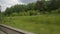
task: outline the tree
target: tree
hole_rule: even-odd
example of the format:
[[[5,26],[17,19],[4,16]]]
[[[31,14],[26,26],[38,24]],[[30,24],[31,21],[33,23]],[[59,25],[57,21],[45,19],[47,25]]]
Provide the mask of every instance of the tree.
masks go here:
[[[12,12],[10,8],[6,8],[4,15],[5,15],[9,16]]]
[[[4,22],[3,21],[3,17],[4,18],[2,13],[1,10],[1,5],[0,8],[0,23]]]
[[[27,6],[27,10],[35,10],[35,7],[36,3],[29,3]]]
[[[40,13],[42,13],[40,12],[45,13],[46,10],[47,12],[47,1],[43,0],[39,1],[38,0],[36,4],[36,8]]]
[[[60,6],[60,0],[50,0],[50,3],[48,5],[48,11],[51,12],[53,10],[55,10],[59,8]]]
[[[1,5],[0,7],[0,23],[1,21]]]
[[[9,8],[6,8],[5,13],[5,15],[9,15],[8,16],[15,12],[19,14],[19,12],[25,11],[25,5],[15,5]]]
[[[48,1],[42,0],[41,1],[37,1],[36,5],[36,9],[41,13],[41,12],[45,13],[46,11],[50,13],[51,13],[52,10],[55,10],[59,8],[60,6],[60,0],[52,0]]]
[[[1,5],[0,7],[0,14],[1,12]]]

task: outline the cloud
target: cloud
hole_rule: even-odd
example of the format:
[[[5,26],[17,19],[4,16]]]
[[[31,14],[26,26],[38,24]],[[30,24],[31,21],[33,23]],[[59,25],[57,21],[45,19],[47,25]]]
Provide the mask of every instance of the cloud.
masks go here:
[[[18,1],[16,0],[0,0],[0,5],[2,6],[2,10],[5,10],[7,6],[8,7],[9,7],[13,5],[18,4]]]
[[[19,0],[17,1],[21,2],[25,4],[37,1],[38,0]]]
[[[12,5],[19,4],[25,4],[30,3],[35,1],[37,0],[0,0],[0,4],[2,7],[3,12],[7,7],[11,7]]]

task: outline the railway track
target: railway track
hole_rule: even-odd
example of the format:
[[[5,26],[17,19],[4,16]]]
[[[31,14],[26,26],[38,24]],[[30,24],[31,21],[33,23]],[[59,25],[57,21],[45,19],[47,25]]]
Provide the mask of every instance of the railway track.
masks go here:
[[[0,34],[7,34],[2,31],[0,31]]]
[[[4,34],[35,34],[33,33],[29,32],[18,29],[14,28],[11,27],[6,25],[0,24],[0,29],[1,31],[0,32]]]

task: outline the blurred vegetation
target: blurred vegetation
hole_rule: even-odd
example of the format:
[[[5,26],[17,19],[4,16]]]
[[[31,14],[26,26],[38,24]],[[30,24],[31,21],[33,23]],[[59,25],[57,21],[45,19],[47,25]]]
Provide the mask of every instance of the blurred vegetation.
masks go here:
[[[2,24],[8,25],[16,28],[28,31],[33,32],[37,34],[60,34],[60,18],[59,14],[55,14],[57,15],[53,14],[49,15],[45,14],[44,15],[32,16],[20,16],[8,17],[5,18],[3,23]]]
[[[38,1],[34,3],[30,3],[26,5],[19,5],[19,4],[12,6],[11,7],[6,9],[4,13],[5,16],[10,16],[14,14],[16,15],[14,16],[18,15],[21,16],[25,15],[24,16],[30,15],[28,16],[41,14],[45,14],[49,13],[47,14],[54,13],[60,13],[60,1],[59,0],[55,1],[57,0],[52,0],[48,1],[42,0],[43,1]],[[38,14],[33,14],[36,13]],[[28,15],[28,13],[29,13],[29,14]]]
[[[30,3],[26,5],[19,5],[19,4],[9,7],[11,8],[6,8],[5,12],[0,13],[0,15],[3,15],[0,17],[0,21],[3,20],[2,23],[3,24],[9,25],[13,27],[14,27],[25,30],[33,32],[39,34],[60,34],[60,0],[52,0],[48,1],[42,0],[43,1],[38,1],[34,3]],[[2,16],[2,20],[1,18]]]

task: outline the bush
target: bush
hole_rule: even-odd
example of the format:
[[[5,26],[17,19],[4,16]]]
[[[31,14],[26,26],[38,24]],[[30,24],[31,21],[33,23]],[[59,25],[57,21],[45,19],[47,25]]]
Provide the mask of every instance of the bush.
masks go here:
[[[18,13],[13,13],[9,16],[18,16]]]
[[[38,13],[38,12],[34,10],[30,10],[26,12],[24,11],[25,12],[20,12],[20,16],[28,16],[37,15]]]
[[[54,10],[53,9],[52,14],[59,14],[60,12],[60,7],[59,9]]]

